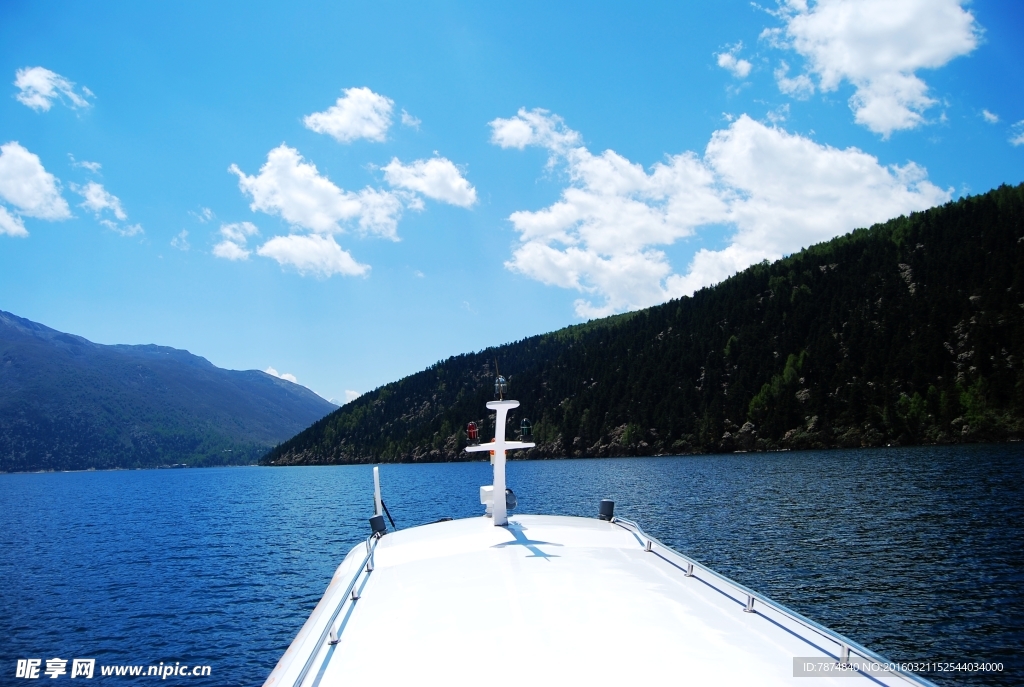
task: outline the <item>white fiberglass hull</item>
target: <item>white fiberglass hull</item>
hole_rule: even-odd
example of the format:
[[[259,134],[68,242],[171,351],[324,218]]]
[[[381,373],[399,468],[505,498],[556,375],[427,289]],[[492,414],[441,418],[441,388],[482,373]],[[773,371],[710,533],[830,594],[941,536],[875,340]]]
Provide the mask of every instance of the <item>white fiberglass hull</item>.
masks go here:
[[[264,686],[409,685],[428,679],[453,685],[594,684],[731,684],[783,685],[931,684],[913,675],[794,677],[794,657],[820,657],[823,662],[836,663],[845,645],[853,647],[853,656],[874,654],[698,565],[687,576],[689,560],[652,540],[631,523],[553,516],[511,515],[507,527],[497,527],[486,517],[443,522],[390,533],[355,547],[338,569],[324,597],[267,680]]]

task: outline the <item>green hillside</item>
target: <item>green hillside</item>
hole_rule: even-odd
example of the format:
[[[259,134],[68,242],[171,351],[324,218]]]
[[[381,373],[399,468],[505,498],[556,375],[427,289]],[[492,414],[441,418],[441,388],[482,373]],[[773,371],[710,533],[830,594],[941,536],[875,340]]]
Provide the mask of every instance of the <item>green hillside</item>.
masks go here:
[[[253,463],[271,447],[336,408],[306,388],[255,370],[243,371],[224,370],[189,352],[161,346],[103,346],[0,310],[0,472],[21,471],[152,467],[170,464],[211,465]]]
[[[771,264],[758,264],[715,286],[656,307],[572,327],[476,353],[457,356],[359,397],[268,453],[262,462],[277,464],[466,460],[464,428],[468,421],[484,422],[484,436],[491,435],[482,412],[492,393],[495,358],[522,406],[510,427],[529,417],[538,445],[526,457],[636,455],[1013,440],[1024,435],[1024,193],[1023,185],[998,189],[848,234]]]

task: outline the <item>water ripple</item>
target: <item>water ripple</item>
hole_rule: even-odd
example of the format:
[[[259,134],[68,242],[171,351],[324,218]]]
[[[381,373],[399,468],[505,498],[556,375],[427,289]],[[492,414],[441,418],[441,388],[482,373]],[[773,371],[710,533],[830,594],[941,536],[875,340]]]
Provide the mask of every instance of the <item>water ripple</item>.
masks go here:
[[[939,684],[1024,684],[1017,653],[1024,644],[1024,449],[1012,446],[895,449],[666,458],[510,462],[507,479],[519,497],[519,511],[594,516],[601,498],[614,498],[620,515],[638,520],[651,534],[727,575],[896,660],[1002,661],[1008,670],[1001,674],[927,675]],[[261,684],[319,599],[343,554],[365,537],[372,504],[370,468],[364,465],[317,468],[263,468],[0,475],[0,637],[0,683],[10,680],[16,658],[91,657],[104,664],[211,664],[210,685]],[[478,486],[490,482],[488,464],[383,465],[384,497],[399,527],[479,513]]]

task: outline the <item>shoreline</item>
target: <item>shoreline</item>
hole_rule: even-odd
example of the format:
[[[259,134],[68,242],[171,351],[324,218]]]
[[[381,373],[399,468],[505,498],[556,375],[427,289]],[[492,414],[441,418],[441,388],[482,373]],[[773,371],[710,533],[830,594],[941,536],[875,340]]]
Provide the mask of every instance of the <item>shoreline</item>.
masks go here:
[[[910,444],[893,444],[866,446],[789,447],[764,449],[675,453],[655,453],[624,455],[522,455],[508,459],[513,462],[573,460],[589,460],[645,458],[682,458],[704,456],[725,456],[745,454],[765,454],[799,452],[819,452],[873,450],[896,448],[911,449],[916,448],[966,446],[1001,446],[1024,443],[1022,439],[1014,437],[1001,441],[957,442]],[[248,464],[198,465],[179,464],[175,466],[92,468],[69,470],[40,470],[0,471],[0,475],[8,475],[138,471],[176,470],[183,469],[247,468],[324,467],[355,465],[408,465],[487,462],[487,459],[427,459],[385,460],[361,459],[333,462],[252,463]]]

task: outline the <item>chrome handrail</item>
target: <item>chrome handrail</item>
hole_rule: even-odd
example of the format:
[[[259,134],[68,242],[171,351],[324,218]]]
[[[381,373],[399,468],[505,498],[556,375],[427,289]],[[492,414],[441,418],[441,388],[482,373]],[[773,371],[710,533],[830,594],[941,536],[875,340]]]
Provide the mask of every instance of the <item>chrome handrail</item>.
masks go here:
[[[319,639],[314,646],[310,655],[292,686],[300,687],[307,675],[322,647],[327,639],[334,624],[346,602],[350,601],[354,603],[357,599],[352,597],[352,592],[363,571],[368,576],[373,570],[372,559],[379,537],[373,536],[366,540],[367,554],[357,568],[356,572],[343,595],[340,602],[323,630]]]
[[[655,544],[678,557],[687,563],[703,571],[729,585],[748,597],[747,610],[753,610],[753,604],[755,600],[813,631],[846,648],[848,653],[855,653],[866,659],[893,667],[889,672],[928,687],[938,687],[934,683],[912,672],[903,670],[898,664],[848,638],[753,590],[712,569],[690,557],[677,551],[649,535],[634,521],[615,516],[612,522],[628,530],[632,528],[641,539],[646,551],[652,551]],[[693,572],[687,572],[687,576],[693,576]]]

